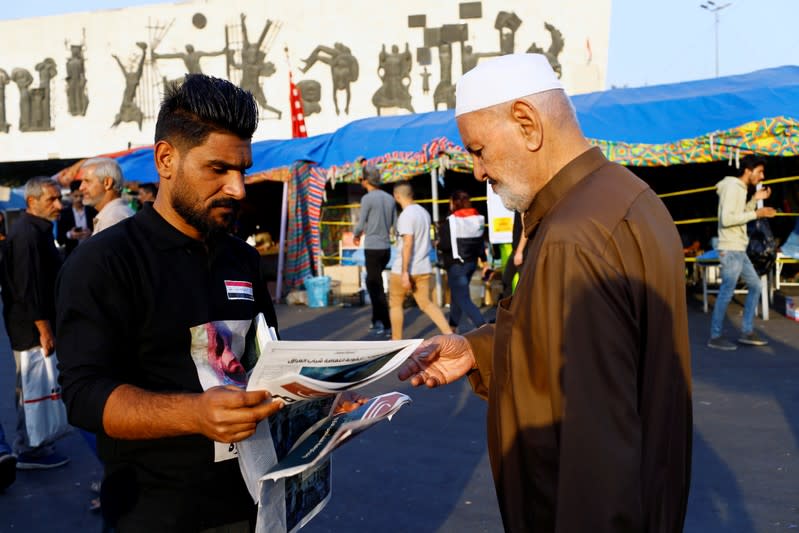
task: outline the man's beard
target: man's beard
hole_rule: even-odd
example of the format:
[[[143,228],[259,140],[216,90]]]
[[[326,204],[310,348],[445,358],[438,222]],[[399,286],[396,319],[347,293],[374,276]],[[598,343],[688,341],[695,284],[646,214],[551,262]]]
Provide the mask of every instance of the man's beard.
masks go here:
[[[216,235],[230,232],[234,224],[239,207],[239,202],[231,198],[219,198],[212,201],[206,208],[190,188],[178,176],[179,184],[173,194],[172,206],[176,213],[201,234],[205,240]],[[216,207],[227,207],[232,209],[220,218],[213,217],[210,210]]]
[[[498,195],[505,208],[512,211],[517,211],[521,213],[525,212],[533,200],[528,198],[524,195],[512,190],[512,188],[504,184],[497,184],[493,186],[494,193]]]

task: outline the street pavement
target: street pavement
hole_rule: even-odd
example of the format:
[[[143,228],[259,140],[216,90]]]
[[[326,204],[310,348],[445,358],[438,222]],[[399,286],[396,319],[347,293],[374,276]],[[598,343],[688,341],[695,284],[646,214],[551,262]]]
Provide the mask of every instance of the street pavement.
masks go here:
[[[763,348],[741,348],[734,352],[717,352],[705,347],[710,316],[702,313],[698,301],[689,302],[689,316],[693,357],[694,433],[692,485],[685,531],[692,533],[739,532],[771,532],[799,529],[799,324],[772,312],[770,321],[758,321],[756,327],[771,343]],[[334,481],[332,498],[324,510],[303,530],[311,533],[430,532],[502,532],[485,444],[485,406],[463,381],[438,390],[414,389],[390,377],[368,387],[365,394],[396,390],[409,394],[414,400],[390,421],[379,424],[334,452]],[[100,532],[101,518],[89,510],[91,482],[101,477],[102,468],[77,431],[59,441],[59,451],[73,458],[66,467],[51,471],[18,472],[17,482],[0,495],[0,532]],[[305,306],[277,306],[283,339],[365,340],[371,311],[366,307],[309,309]],[[13,362],[4,329],[0,333],[0,419],[9,437],[13,436],[15,413],[13,403]],[[433,325],[415,307],[406,311],[406,337],[429,337],[435,333]],[[741,306],[733,304],[728,312],[732,322],[739,325]],[[494,314],[492,309],[483,309],[488,319]],[[725,333],[735,335],[731,325]]]

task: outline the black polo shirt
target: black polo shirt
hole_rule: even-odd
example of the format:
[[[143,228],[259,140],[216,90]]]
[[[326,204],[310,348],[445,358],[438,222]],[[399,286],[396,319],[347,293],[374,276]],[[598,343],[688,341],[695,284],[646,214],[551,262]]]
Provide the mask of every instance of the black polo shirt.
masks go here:
[[[214,462],[214,442],[200,435],[138,441],[112,439],[103,433],[102,417],[106,399],[119,384],[129,384],[155,392],[203,392],[191,354],[191,327],[222,320],[250,320],[261,311],[270,325],[276,326],[274,308],[259,271],[259,255],[253,248],[235,237],[223,235],[206,244],[187,237],[164,220],[151,206],[89,239],[70,256],[59,277],[56,290],[58,346],[63,394],[71,423],[98,434],[98,452],[106,467],[102,505],[112,522],[121,515],[133,528],[181,530],[200,529],[251,517],[255,509],[243,483],[236,461]]]
[[[52,327],[55,318],[54,297],[55,280],[61,265],[61,261],[54,243],[53,224],[48,220],[23,211],[12,226],[7,239],[3,245],[3,274],[0,278],[2,284],[3,314],[12,349],[19,352],[40,345],[40,336],[34,322],[40,320],[49,320]]]

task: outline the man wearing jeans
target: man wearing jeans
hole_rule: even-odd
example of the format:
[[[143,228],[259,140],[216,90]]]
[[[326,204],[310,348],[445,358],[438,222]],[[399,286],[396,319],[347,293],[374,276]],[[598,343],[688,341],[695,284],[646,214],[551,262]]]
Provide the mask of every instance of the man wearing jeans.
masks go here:
[[[361,235],[364,234],[364,250],[366,270],[366,285],[372,307],[372,322],[369,332],[378,335],[384,335],[390,324],[388,308],[382,277],[382,273],[390,260],[390,228],[395,225],[397,219],[395,202],[391,195],[380,189],[381,180],[379,170],[373,166],[366,166],[364,170],[361,184],[367,192],[361,200],[360,216],[354,231],[353,241],[356,246],[360,245]]]
[[[445,335],[453,332],[440,308],[430,298],[432,267],[429,257],[431,250],[430,230],[431,224],[430,216],[425,209],[414,202],[413,189],[409,183],[404,182],[396,184],[393,191],[394,198],[402,209],[396,223],[397,239],[397,254],[393,264],[389,282],[389,302],[392,340],[402,340],[404,316],[403,305],[407,292],[411,292],[420,310],[427,315]]]
[[[749,291],[745,302],[741,332],[738,342],[746,345],[762,346],[768,343],[754,332],[753,325],[754,316],[761,292],[760,279],[746,253],[748,242],[747,223],[757,218],[774,217],[776,213],[775,209],[770,207],[756,208],[757,200],[770,198],[771,188],[764,188],[755,192],[750,201],[746,201],[748,186],[755,186],[764,180],[765,159],[752,155],[747,155],[740,161],[740,173],[738,177],[727,176],[715,185],[719,196],[718,219],[718,246],[722,281],[712,315],[711,330],[711,337],[708,343],[709,347],[722,350],[735,350],[737,345],[721,336],[724,318],[738,281],[742,277]]]

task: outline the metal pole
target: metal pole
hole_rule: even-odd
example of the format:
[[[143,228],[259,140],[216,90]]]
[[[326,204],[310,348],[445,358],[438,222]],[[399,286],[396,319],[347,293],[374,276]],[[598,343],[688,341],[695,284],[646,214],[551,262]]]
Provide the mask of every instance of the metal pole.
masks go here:
[[[722,5],[717,4],[712,0],[706,0],[706,2],[699,5],[700,7],[714,14],[715,53],[715,76],[719,78],[719,33],[720,11],[732,5],[732,1]]]
[[[440,167],[434,167],[431,171],[431,187],[432,209],[432,217],[433,223],[436,227],[439,220],[438,205],[438,176],[440,171]],[[440,308],[443,304],[442,278],[440,269],[437,265],[434,269],[436,293],[436,303]]]
[[[770,289],[768,275],[763,275],[760,280],[761,286],[761,300],[762,320],[769,320],[769,297]],[[764,207],[764,199],[759,199],[756,204],[757,209]],[[756,191],[762,190],[764,184],[760,183],[756,185]]]
[[[273,301],[279,302],[282,301],[283,277],[285,254],[285,248],[286,232],[288,212],[288,182],[283,182],[283,188],[280,231],[279,242],[279,248],[277,274],[276,287],[276,293],[273,297]]]
[[[714,21],[715,39],[715,76],[719,78],[719,14],[717,9],[714,13],[715,23]]]

